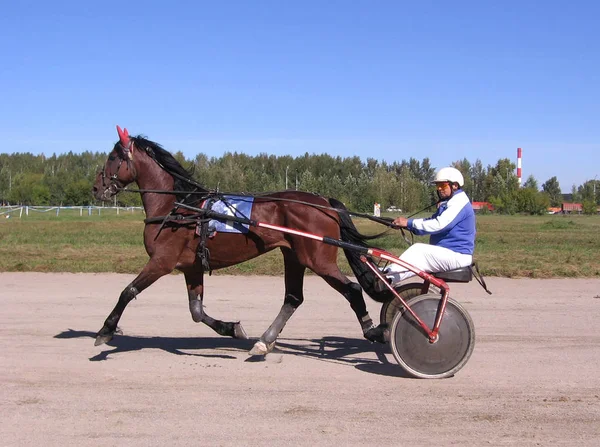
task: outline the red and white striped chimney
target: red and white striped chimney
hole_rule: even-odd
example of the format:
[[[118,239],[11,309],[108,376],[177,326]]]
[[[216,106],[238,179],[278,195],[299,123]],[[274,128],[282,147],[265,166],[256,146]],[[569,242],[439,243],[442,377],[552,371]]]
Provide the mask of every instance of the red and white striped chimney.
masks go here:
[[[522,166],[521,162],[522,158],[522,150],[521,148],[517,148],[517,170],[518,186],[521,187],[522,181]]]

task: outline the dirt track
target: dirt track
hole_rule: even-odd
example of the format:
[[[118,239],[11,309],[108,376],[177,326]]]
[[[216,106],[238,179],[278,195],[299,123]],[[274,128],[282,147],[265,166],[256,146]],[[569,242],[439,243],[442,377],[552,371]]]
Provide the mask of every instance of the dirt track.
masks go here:
[[[306,301],[286,327],[276,350],[261,362],[249,361],[246,352],[254,342],[221,338],[205,326],[192,323],[182,276],[164,277],[130,304],[120,324],[125,333],[106,345],[94,348],[93,338],[132,275],[109,274],[66,274],[0,273],[0,380],[2,420],[0,431],[1,445],[150,446],[397,445],[559,445],[600,446],[600,280],[514,280],[487,278],[493,295],[488,297],[478,284],[453,285],[451,294],[468,309],[476,325],[477,343],[469,363],[452,379],[422,380],[405,378],[386,347],[365,342],[347,302],[317,277],[308,277],[305,286]],[[282,278],[207,277],[206,311],[213,317],[241,321],[251,338],[260,336],[274,318],[283,300]],[[378,320],[379,304],[368,301],[371,317]]]

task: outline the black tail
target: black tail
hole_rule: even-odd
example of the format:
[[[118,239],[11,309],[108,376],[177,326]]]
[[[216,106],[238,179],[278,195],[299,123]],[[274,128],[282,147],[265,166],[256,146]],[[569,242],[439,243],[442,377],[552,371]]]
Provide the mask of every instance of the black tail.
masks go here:
[[[388,301],[393,297],[390,291],[376,292],[375,285],[379,280],[370,268],[365,263],[361,261],[359,252],[349,249],[344,249],[344,252],[350,266],[360,285],[367,294],[374,300],[378,302],[384,302]],[[347,212],[339,212],[341,237],[342,241],[365,247],[371,246],[365,241],[382,236],[386,232],[372,236],[367,236],[360,233],[356,228],[350,216]],[[333,198],[328,199],[332,207],[341,210],[348,210],[340,201]]]

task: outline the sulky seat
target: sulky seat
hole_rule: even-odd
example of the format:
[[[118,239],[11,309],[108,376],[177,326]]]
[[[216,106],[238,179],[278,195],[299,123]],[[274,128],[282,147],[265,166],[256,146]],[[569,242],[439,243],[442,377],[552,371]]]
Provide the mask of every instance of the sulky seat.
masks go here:
[[[447,282],[458,282],[465,283],[470,282],[473,278],[473,273],[472,266],[468,266],[453,270],[442,272],[431,273],[432,275]]]

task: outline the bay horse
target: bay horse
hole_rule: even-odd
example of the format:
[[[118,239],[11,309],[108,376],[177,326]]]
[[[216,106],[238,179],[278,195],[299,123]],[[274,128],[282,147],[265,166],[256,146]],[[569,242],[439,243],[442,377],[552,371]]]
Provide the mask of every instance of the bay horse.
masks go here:
[[[341,272],[337,264],[337,247],[304,237],[263,228],[249,227],[247,233],[219,233],[213,238],[199,237],[197,220],[189,219],[190,211],[177,206],[176,202],[197,206],[200,201],[218,193],[208,191],[192,178],[191,172],[183,168],[172,155],[158,144],[140,136],[131,136],[117,125],[119,139],[110,153],[102,170],[98,172],[92,191],[96,199],[106,201],[133,182],[137,183],[146,215],[144,234],[144,243],[149,259],[139,274],[121,293],[117,303],[96,336],[95,346],[106,343],[117,333],[121,333],[117,325],[128,303],[158,279],[176,269],[183,273],[187,287],[190,313],[194,322],[203,322],[220,335],[244,339],[248,338],[240,322],[224,322],[210,317],[203,309],[204,275],[207,267],[199,255],[200,244],[210,255],[208,269],[217,270],[243,262],[278,248],[283,253],[285,291],[283,304],[278,315],[249,353],[253,355],[265,355],[273,349],[276,340],[286,323],[303,301],[303,281],[306,268],[310,269],[346,298],[357,317],[364,337],[373,342],[385,343],[383,326],[375,326],[367,311],[362,289],[377,301],[382,302],[390,298],[375,289],[376,276],[360,259],[360,255],[355,251],[345,250],[346,257],[360,284],[354,283]],[[366,246],[368,240],[378,236],[364,236],[357,231],[344,205],[338,200],[300,191],[283,191],[269,194],[254,195],[251,219]]]

